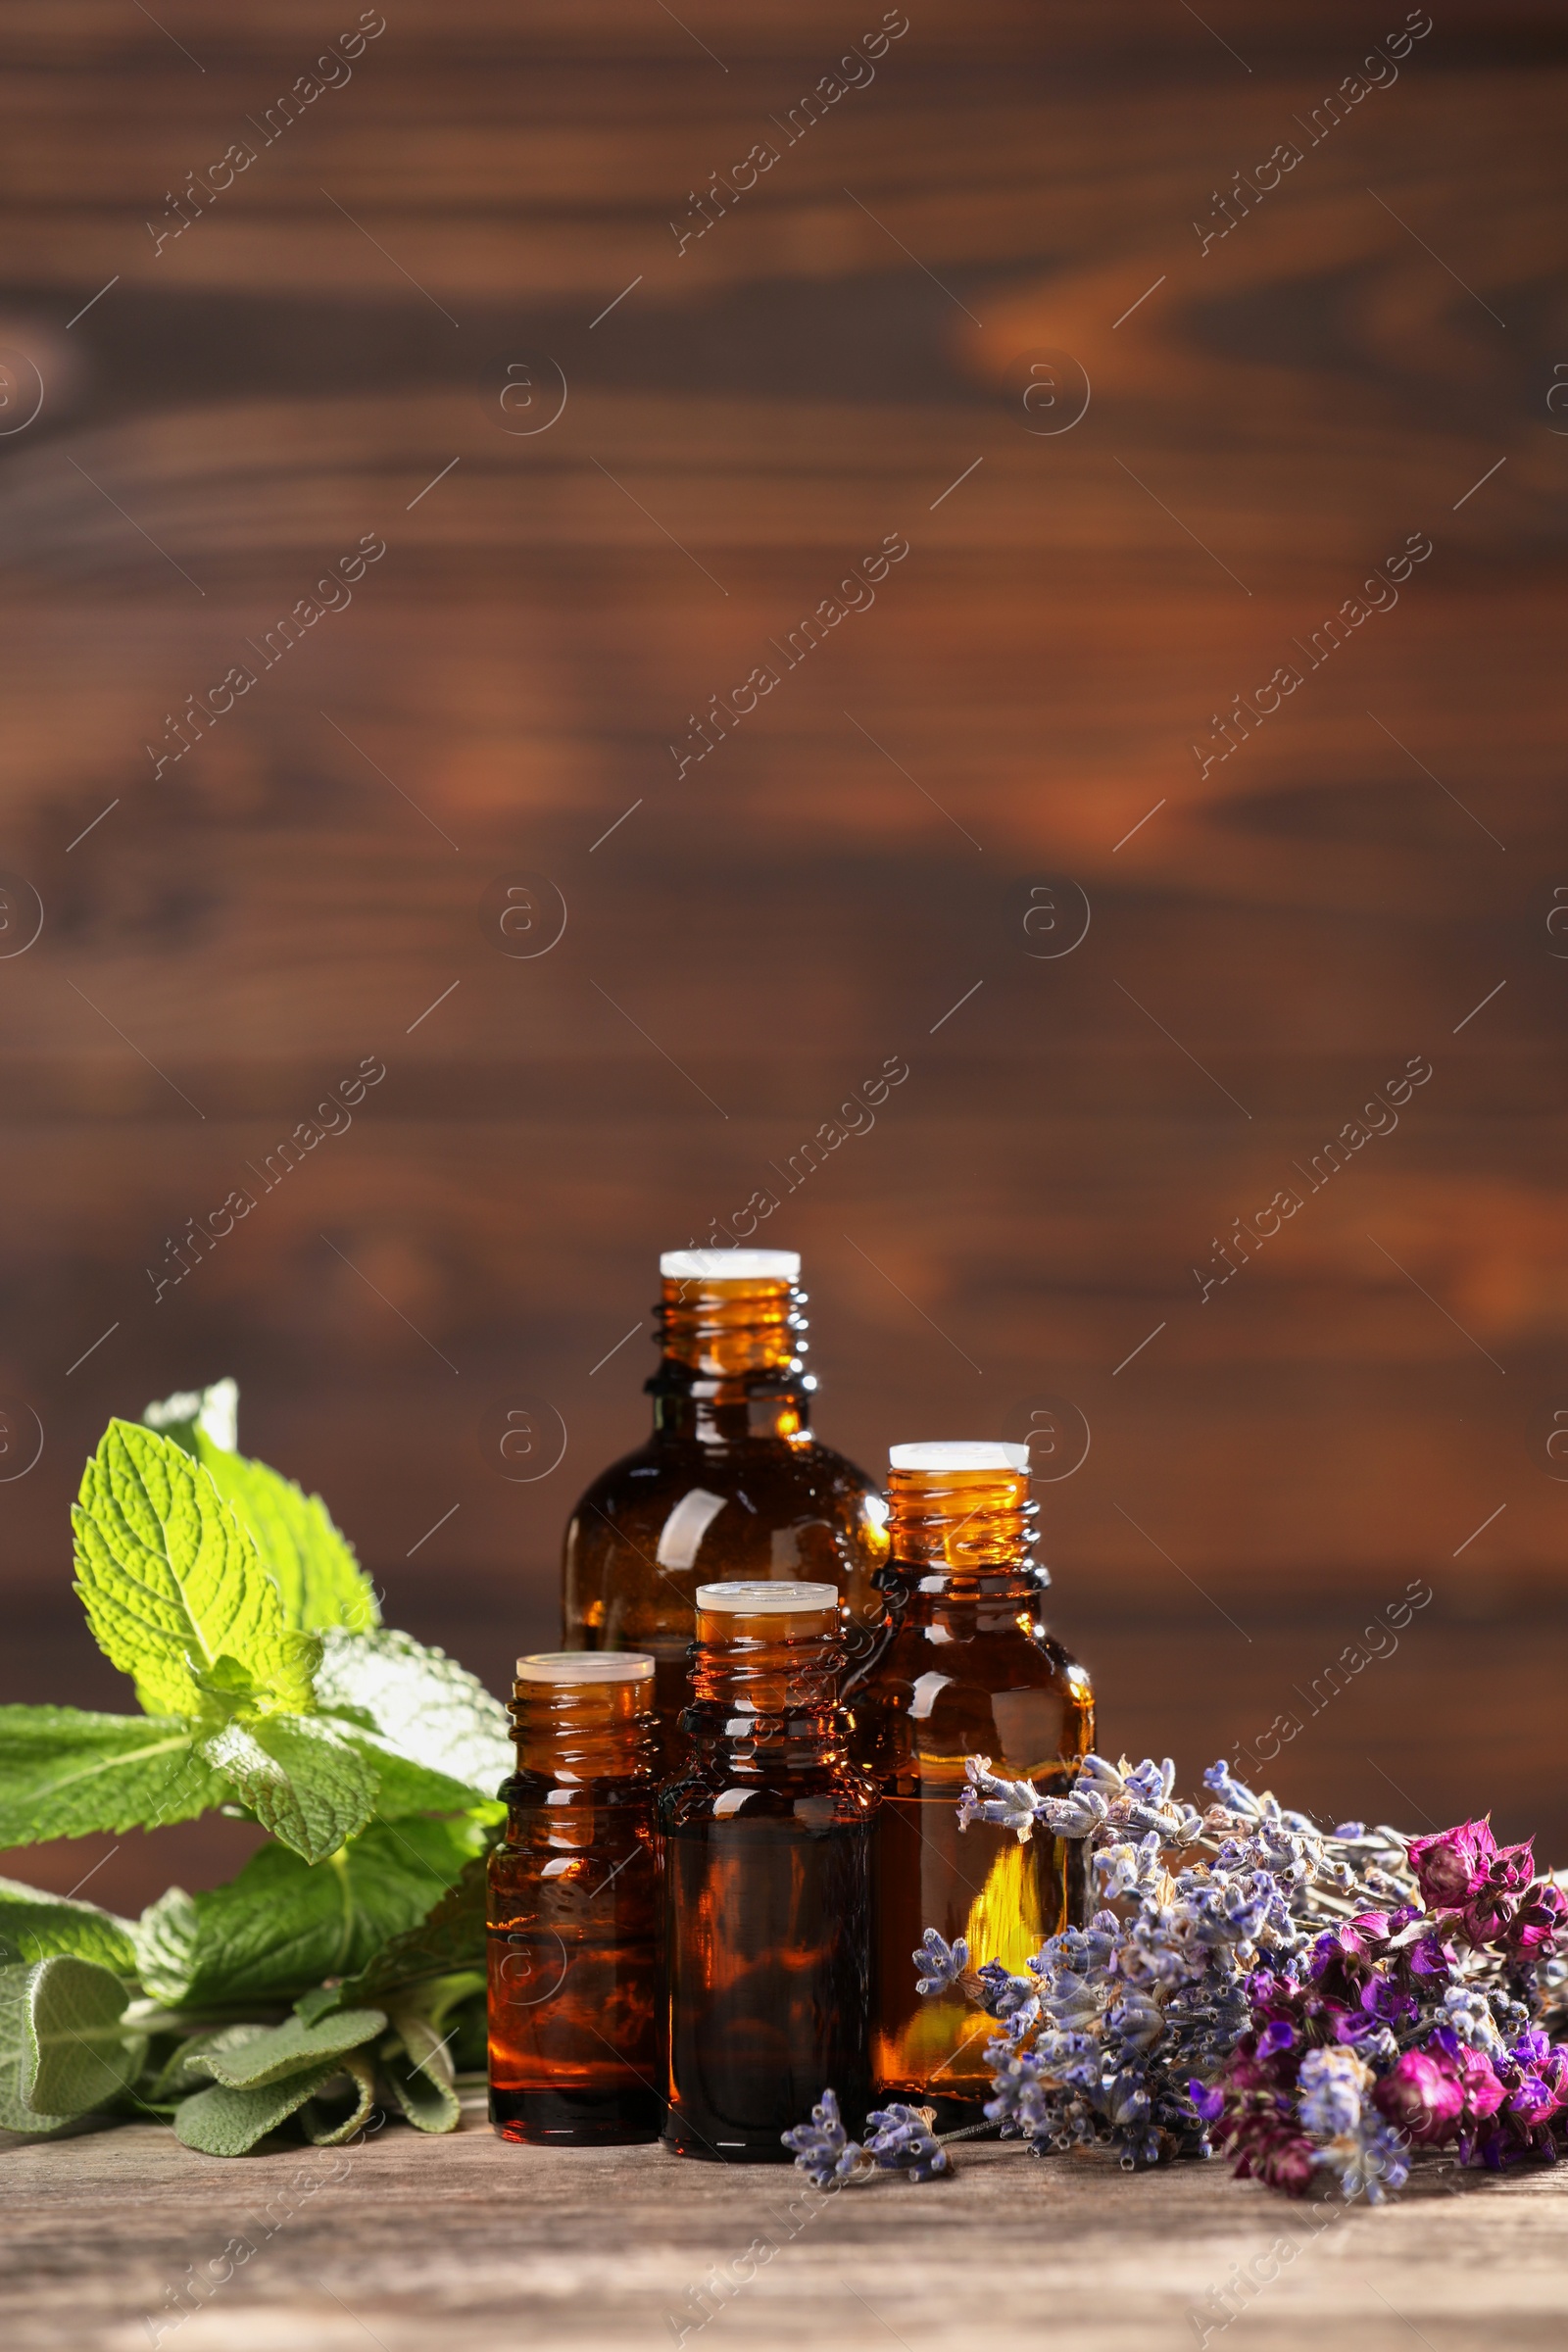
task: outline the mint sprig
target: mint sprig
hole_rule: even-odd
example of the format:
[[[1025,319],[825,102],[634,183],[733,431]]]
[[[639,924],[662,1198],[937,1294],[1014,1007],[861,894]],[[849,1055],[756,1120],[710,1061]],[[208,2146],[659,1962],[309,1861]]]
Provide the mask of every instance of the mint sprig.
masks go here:
[[[134,1424],[116,1420],[87,1467],[73,1517],[78,1591],[97,1642],[114,1664],[133,1678],[138,1700],[146,1711],[199,1717],[242,1706],[254,1712],[302,1711],[314,1703],[312,1674],[319,1649],[309,1635],[286,1625],[278,1588],[263,1567],[255,1543],[220,1495],[210,1475],[171,1439]]]
[[[320,1499],[234,1449],[235,1386],[226,1382],[148,1407],[145,1425],[114,1421],[86,1468],[74,1517],[78,1590],[99,1646],[132,1680],[143,1714],[120,1716],[53,1706],[0,1707],[0,1845],[161,1825],[218,1807],[247,1815],[272,1834],[229,1886],[192,1896],[173,1887],[137,1922],[0,1880],[0,2128],[45,2137],[114,2113],[170,2116],[184,2143],[214,2154],[242,2154],[291,2120],[319,2145],[352,2136],[376,2103],[427,2130],[453,2130],[459,2118],[451,2047],[473,2050],[483,2003],[483,1862],[514,1758],[504,1709],[454,1660],[379,1624],[373,1590]]]

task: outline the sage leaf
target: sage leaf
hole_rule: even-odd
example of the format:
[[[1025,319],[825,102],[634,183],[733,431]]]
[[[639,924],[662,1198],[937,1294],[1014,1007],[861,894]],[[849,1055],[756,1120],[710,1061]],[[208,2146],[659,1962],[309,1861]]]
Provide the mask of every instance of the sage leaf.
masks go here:
[[[326,2057],[309,2064],[301,2071],[256,2088],[238,2089],[217,2084],[182,2100],[174,2115],[175,2135],[183,2145],[214,2156],[240,2157],[300,2109],[335,2074],[343,2070],[338,2057]]]
[[[18,2085],[24,2105],[48,2118],[75,2115],[109,2105],[135,2080],[146,2052],[146,2034],[128,2031],[122,2022],[128,1998],[127,1988],[111,1971],[67,1954],[46,1959],[26,1971],[24,2046]]]
[[[307,2137],[316,2145],[329,2146],[345,2143],[368,2120],[376,2103],[376,2074],[372,2058],[361,2048],[345,2054],[342,2082],[350,2086],[352,2102],[346,2112],[334,2118],[333,2110],[338,2103],[339,2078],[333,2077],[304,2105],[299,2117]]]
[[[204,2071],[227,2088],[252,2089],[272,2083],[324,2056],[336,2059],[381,2033],[389,2020],[379,2009],[345,2010],[314,2026],[292,2016],[279,2026],[219,2048],[212,2043],[189,2058],[191,2072]]]
[[[90,1903],[50,1894],[20,1882],[0,1878],[0,1962],[30,1965],[48,1957],[67,1954],[95,1964],[125,1980],[135,1978],[136,1964],[132,1925]]]
[[[311,1670],[317,1653],[311,1638],[286,1626],[278,1591],[261,1563],[255,1544],[219,1494],[211,1478],[174,1442],[141,1426],[115,1420],[87,1465],[74,1513],[78,1591],[99,1646],[135,1683],[138,1699],[148,1711],[199,1716],[234,1711],[221,1702],[225,1690],[257,1707],[303,1711],[312,1705]]]
[[[206,2067],[196,2063],[210,2052],[235,2050],[269,2030],[259,2023],[239,2023],[188,2037],[172,2053],[144,2094],[149,2104],[177,2103],[181,2098],[210,2084],[215,2077]]]
[[[420,2130],[438,2133],[456,2130],[461,2114],[450,2052],[438,2034],[434,2024],[413,1999],[389,2005],[396,2031],[378,2048],[378,2076],[408,2120]]]
[[[0,1707],[0,1847],[185,1820],[223,1801],[229,1792],[222,1776],[194,1751],[191,1724],[174,1717],[104,1715],[66,1707],[15,1705]]]
[[[24,2082],[30,2081],[32,2070],[27,2036],[31,1968],[21,1965],[0,1966],[0,2130],[41,2138],[73,2130],[75,2119],[70,2114],[47,2115],[32,2107],[24,2096]]]

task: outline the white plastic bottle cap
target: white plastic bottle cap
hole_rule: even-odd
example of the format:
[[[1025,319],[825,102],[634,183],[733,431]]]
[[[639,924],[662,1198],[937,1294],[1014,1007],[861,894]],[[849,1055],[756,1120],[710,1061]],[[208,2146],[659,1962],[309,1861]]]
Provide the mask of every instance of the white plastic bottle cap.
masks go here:
[[[527,1654],[516,1659],[516,1679],[520,1682],[559,1684],[594,1684],[648,1681],[655,1676],[655,1660],[645,1653],[575,1651]]]
[[[695,1595],[699,1610],[751,1614],[793,1613],[837,1608],[839,1597],[837,1587],[824,1583],[755,1581],[731,1581],[700,1586]]]
[[[992,1471],[1027,1472],[1029,1468],[1029,1446],[1004,1442],[956,1441],[898,1445],[890,1448],[889,1460],[892,1470],[936,1472]]]
[[[724,1281],[779,1280],[793,1282],[799,1277],[801,1261],[799,1251],[730,1249],[694,1249],[663,1252],[660,1260],[660,1274],[666,1280]]]

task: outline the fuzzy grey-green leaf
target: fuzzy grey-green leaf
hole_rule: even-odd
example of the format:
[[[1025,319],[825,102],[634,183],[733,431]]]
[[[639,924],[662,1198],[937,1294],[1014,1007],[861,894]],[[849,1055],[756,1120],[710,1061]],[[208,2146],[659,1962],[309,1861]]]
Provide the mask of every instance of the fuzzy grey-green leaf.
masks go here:
[[[327,2104],[327,2094],[336,2092],[338,2078],[330,2079],[301,2111],[301,2123],[308,2138],[316,2145],[330,2146],[345,2143],[367,2122],[375,2104],[376,2073],[372,2056],[362,2049],[345,2053],[342,2080],[353,2086],[352,2104],[334,2118]]]
[[[388,2023],[385,2013],[377,2009],[344,2010],[313,2026],[295,2017],[237,2045],[210,2047],[190,2059],[191,2071],[203,2070],[227,2088],[252,2089],[271,2083],[323,2057],[338,2057],[373,2037]]]
[[[25,2055],[20,2088],[25,2105],[46,2116],[74,2115],[108,2106],[135,2079],[145,2054],[147,2036],[124,2028],[127,1988],[111,1971],[69,1955],[47,1958],[28,1971]]]
[[[448,2070],[441,2067],[445,2052],[434,2055],[421,2036],[416,2035],[413,2052],[403,2034],[388,2037],[379,2049],[378,2080],[409,2122],[427,2132],[442,2133],[458,2129],[462,2109]]]
[[[73,2129],[74,2120],[70,2114],[48,2115],[32,2107],[24,2095],[24,2083],[31,2080],[32,2068],[28,2043],[29,1981],[33,1970],[18,1963],[0,1968],[0,2129],[34,2137],[48,2137]]]
[[[213,2156],[239,2157],[249,2152],[258,2142],[298,2111],[343,2065],[338,2057],[327,2057],[276,2082],[256,2088],[238,2089],[216,2084],[183,2100],[174,2116],[175,2134],[182,2144]]]

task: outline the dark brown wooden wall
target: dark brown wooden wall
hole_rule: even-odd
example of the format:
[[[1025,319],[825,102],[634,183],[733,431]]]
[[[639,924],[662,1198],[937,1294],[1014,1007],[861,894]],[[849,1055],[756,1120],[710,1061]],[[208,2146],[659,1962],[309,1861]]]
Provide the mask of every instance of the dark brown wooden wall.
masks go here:
[[[1560,11],[1545,4],[1445,4],[1399,65],[1361,67],[1402,7],[908,0],[908,28],[789,145],[791,111],[882,18],[878,7],[387,0],[384,30],[268,145],[267,113],[358,12],[58,0],[5,17],[0,595],[8,681],[0,848],[12,956],[0,963],[5,1147],[0,1369],[20,1467],[36,1413],[42,1458],[0,1488],[9,1695],[124,1703],[69,1599],[68,1501],[104,1420],[174,1386],[238,1375],[244,1444],[324,1492],[403,1621],[502,1682],[511,1652],[552,1640],[558,1531],[578,1484],[642,1427],[643,1339],[657,1252],[735,1213],[890,1055],[909,1076],[760,1229],[806,1253],[826,1436],[873,1465],[893,1439],[1021,1427],[1035,1398],[1068,1398],[1093,1432],[1083,1467],[1040,1491],[1062,1628],[1101,1676],[1104,1744],[1203,1762],[1298,1715],[1271,1777],[1296,1801],[1421,1825],[1470,1807],[1568,1847],[1560,1776],[1567,1468],[1546,1447],[1568,1398],[1561,1035],[1568,961],[1559,585],[1568,424]],[[180,1284],[168,1250],[367,1058],[385,1078]],[[93,1889],[122,1902],[229,1865],[215,1833],[175,1833],[108,1860]],[[519,1396],[562,1417],[565,1459],[533,1485],[497,1476],[485,1434]],[[1322,1670],[1415,1580],[1435,1594],[1387,1655],[1311,1713]],[[909,550],[793,670],[771,650],[891,535]],[[1432,1074],[1315,1194],[1298,1173],[1414,1056]],[[386,550],[269,669],[253,647],[365,537]],[[1427,556],[1314,666],[1312,633],[1413,537]],[[167,722],[240,662],[257,681],[177,761]],[[1221,1288],[1216,1245],[1292,1185],[1303,1206]],[[699,762],[694,719],[768,662],[781,682]],[[519,874],[537,891],[547,954],[502,954],[497,909]],[[208,168],[243,139],[256,161],[222,190]],[[763,140],[779,159],[748,193],[733,170]],[[1302,683],[1261,718],[1257,692],[1286,663]],[[26,1866],[76,1877],[93,1844]]]

